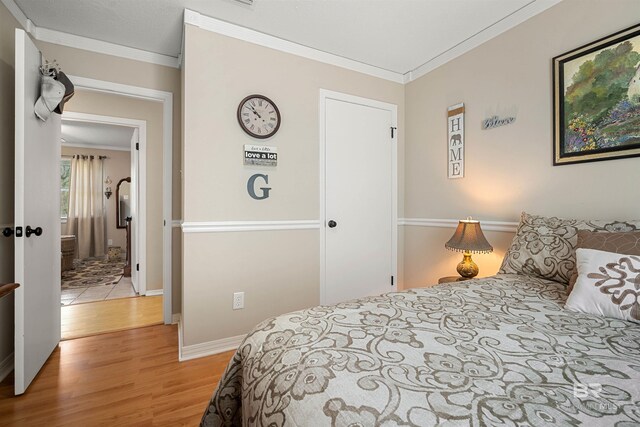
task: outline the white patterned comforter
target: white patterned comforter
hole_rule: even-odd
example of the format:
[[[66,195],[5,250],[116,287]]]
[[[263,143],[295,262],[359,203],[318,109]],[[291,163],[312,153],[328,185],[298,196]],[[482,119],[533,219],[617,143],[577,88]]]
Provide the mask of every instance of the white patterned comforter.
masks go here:
[[[490,278],[388,294],[331,306],[321,306],[276,317],[259,324],[246,338],[229,364],[202,419],[203,426],[269,425],[342,426],[354,425],[367,426],[571,426],[576,425],[625,427],[640,424],[640,324],[570,312],[563,308],[566,297],[565,286],[551,281],[518,275],[499,275]]]

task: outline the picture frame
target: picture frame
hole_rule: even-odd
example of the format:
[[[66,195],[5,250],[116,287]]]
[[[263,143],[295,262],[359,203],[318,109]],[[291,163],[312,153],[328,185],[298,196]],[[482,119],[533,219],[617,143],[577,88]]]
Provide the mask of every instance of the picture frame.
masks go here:
[[[633,157],[640,156],[640,24],[638,24],[555,57],[552,61],[553,75],[554,157],[553,162],[554,166]]]

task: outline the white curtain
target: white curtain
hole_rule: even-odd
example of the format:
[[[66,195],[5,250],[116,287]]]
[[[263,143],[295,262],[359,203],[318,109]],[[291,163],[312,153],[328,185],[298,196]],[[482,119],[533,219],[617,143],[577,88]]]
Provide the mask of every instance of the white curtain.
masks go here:
[[[71,164],[68,217],[66,227],[66,234],[76,236],[76,256],[81,259],[89,257],[100,257],[105,255],[105,227],[102,160],[90,156],[74,155]]]

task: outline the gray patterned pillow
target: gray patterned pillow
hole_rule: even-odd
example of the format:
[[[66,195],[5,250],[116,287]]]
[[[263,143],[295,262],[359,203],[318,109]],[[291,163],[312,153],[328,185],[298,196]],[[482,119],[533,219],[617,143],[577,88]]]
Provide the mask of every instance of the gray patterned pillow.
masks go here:
[[[575,265],[575,251],[577,243],[577,230],[623,232],[640,230],[640,220],[628,221],[617,221],[595,220],[590,221],[533,215],[522,212],[521,220],[510,248],[506,253],[499,273],[528,275],[547,279],[566,284],[568,283]]]

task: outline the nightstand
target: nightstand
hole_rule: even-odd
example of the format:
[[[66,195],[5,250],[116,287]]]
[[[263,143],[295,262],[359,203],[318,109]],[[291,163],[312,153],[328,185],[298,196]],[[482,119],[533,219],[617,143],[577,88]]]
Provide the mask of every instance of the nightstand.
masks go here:
[[[438,280],[438,284],[448,283],[465,281],[470,279],[468,279],[460,276],[445,276],[447,277],[442,277]]]

